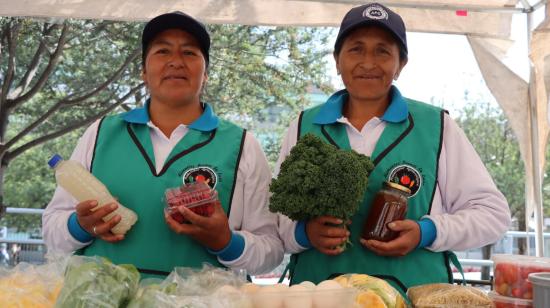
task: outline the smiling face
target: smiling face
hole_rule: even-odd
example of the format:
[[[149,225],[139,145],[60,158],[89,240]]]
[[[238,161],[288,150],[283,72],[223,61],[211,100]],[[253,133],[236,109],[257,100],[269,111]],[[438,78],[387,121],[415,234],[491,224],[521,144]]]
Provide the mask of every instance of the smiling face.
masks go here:
[[[340,73],[344,84],[349,94],[351,99],[361,101],[378,101],[384,99],[389,103],[389,93],[392,81],[398,77],[407,60],[405,59],[400,60],[399,53],[399,47],[393,36],[386,30],[382,28],[374,26],[367,26],[358,28],[349,34],[345,39],[340,50],[339,54],[335,55],[336,65],[337,69]]]
[[[200,102],[200,95],[203,84],[207,79],[206,66],[205,59],[195,38],[188,33],[178,29],[170,29],[159,33],[151,43],[148,50],[142,73],[142,78],[146,84],[150,92],[152,104],[157,102],[174,106],[178,106]]]

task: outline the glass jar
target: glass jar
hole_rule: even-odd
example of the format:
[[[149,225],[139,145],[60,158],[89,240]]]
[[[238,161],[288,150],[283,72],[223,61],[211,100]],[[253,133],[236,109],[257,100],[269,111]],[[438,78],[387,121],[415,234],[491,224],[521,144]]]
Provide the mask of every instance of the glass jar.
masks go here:
[[[381,190],[376,194],[369,213],[363,228],[362,238],[367,239],[372,239],[385,242],[393,240],[398,236],[398,232],[395,232],[388,228],[387,224],[396,220],[401,220],[405,219],[407,211],[407,198],[410,194],[410,189],[398,184],[390,182],[384,182]]]

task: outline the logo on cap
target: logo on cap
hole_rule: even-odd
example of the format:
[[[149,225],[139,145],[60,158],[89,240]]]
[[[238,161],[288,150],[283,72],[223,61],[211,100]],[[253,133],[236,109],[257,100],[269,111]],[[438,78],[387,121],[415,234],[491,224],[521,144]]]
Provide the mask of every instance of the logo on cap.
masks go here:
[[[376,6],[370,6],[365,9],[363,13],[363,17],[367,17],[367,18],[379,20],[384,19],[388,19],[388,15],[387,11],[383,8],[375,5]]]

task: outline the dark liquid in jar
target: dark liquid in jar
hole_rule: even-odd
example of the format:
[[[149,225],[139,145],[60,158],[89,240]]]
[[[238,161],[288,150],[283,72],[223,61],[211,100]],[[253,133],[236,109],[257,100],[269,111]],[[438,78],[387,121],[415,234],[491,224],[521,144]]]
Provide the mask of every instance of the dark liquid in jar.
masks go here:
[[[391,241],[397,237],[399,233],[388,228],[387,224],[396,220],[401,220],[405,219],[407,211],[407,198],[402,194],[396,191],[391,191],[391,188],[386,188],[377,193],[364,226],[362,236],[365,239],[372,239],[385,242]]]

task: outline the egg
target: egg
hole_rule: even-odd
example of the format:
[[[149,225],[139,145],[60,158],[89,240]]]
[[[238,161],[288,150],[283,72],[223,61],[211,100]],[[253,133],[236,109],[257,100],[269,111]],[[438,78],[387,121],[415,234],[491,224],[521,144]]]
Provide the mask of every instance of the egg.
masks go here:
[[[283,308],[283,292],[280,290],[285,288],[277,285],[270,285],[262,287],[254,294],[253,298],[254,308]]]
[[[289,288],[289,286],[285,284],[279,283],[272,286],[281,292],[286,292]]]
[[[241,292],[245,293],[246,294],[252,294],[256,292],[261,288],[259,285],[252,283],[246,283],[240,287]]]
[[[306,286],[299,284],[290,287],[285,296],[283,301],[286,308],[312,308],[312,295],[314,291]]]
[[[228,285],[223,285],[223,286],[218,289],[217,289],[216,293],[220,294],[221,295],[236,295],[240,294],[240,291],[236,288],[234,286]]]
[[[303,286],[304,286],[309,289],[314,290],[315,288],[316,287],[314,283],[310,281],[304,281],[299,284]]]
[[[342,286],[337,282],[333,280],[325,280],[320,283],[316,286],[313,301],[316,308],[328,308],[339,307],[341,302],[342,290]]]

